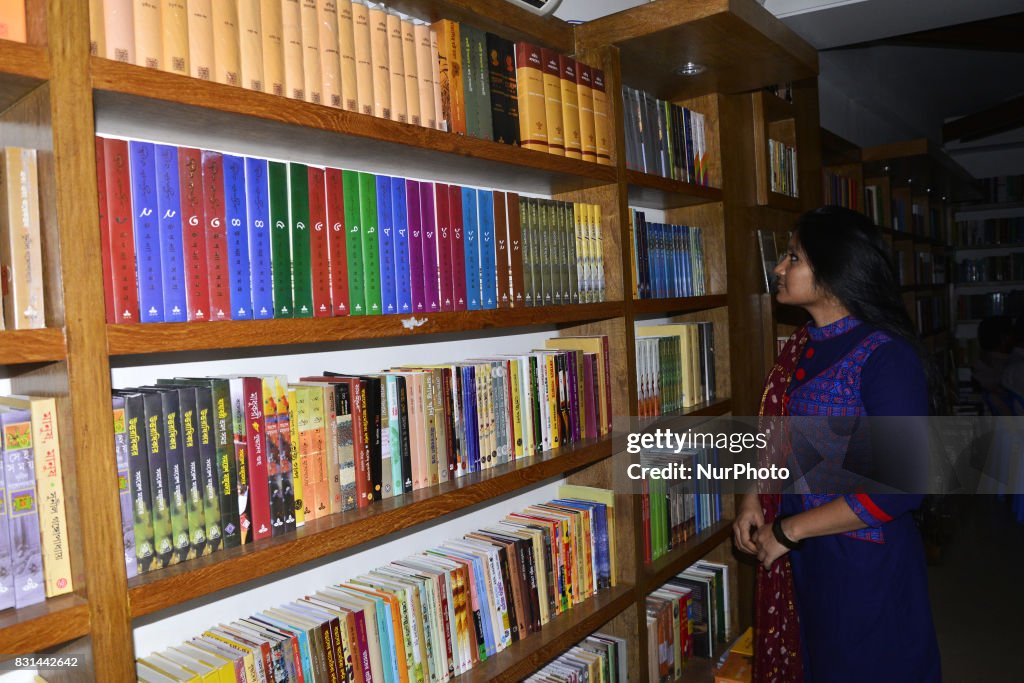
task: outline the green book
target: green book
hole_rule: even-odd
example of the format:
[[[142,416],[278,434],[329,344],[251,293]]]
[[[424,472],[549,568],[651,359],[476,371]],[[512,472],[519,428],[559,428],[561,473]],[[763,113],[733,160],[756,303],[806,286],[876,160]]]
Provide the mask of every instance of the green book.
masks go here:
[[[285,163],[270,161],[268,165],[270,214],[271,226],[271,250],[273,285],[274,318],[292,318],[293,303],[291,273],[291,247],[289,223],[287,167]]]
[[[185,465],[188,523],[195,557],[207,554],[207,528],[205,512],[203,470],[199,445],[198,413],[196,391],[194,387],[183,387],[178,389],[178,394],[181,425],[180,441]]]
[[[462,70],[461,76],[464,95],[464,100],[466,123],[466,134],[471,137],[482,138],[479,122],[479,102],[476,96],[476,92],[478,88],[478,81],[474,74],[477,67],[473,58],[473,43],[471,35],[472,31],[471,27],[460,23],[460,30]]]
[[[481,137],[488,140],[494,140],[494,134],[490,86],[490,77],[486,33],[478,28],[462,26],[471,33],[473,56],[471,60],[474,66],[473,76],[476,81],[474,92],[478,102],[479,125]]]
[[[566,221],[566,215],[565,208],[567,204],[563,202],[556,202],[553,207],[556,214],[556,223],[558,231],[558,250],[559,282],[561,290],[561,300],[563,305],[569,305],[572,301],[570,291],[571,285],[569,271],[570,263],[575,267],[575,262],[570,262],[569,257],[569,245],[572,240],[569,231],[570,223]]]
[[[522,196],[520,201],[521,223],[521,243],[523,267],[523,280],[524,306],[529,307],[536,305],[533,300],[534,291],[533,270],[532,238],[533,230],[531,210],[533,199]]]
[[[375,174],[359,172],[359,202],[361,227],[363,276],[366,315],[378,315],[382,314],[378,233],[378,221],[376,187],[376,178]]]
[[[366,316],[366,303],[363,268],[360,203],[359,180],[359,172],[344,170],[343,175],[343,188],[346,237],[346,247],[349,287],[349,311],[352,316]]]
[[[580,293],[579,272],[577,266],[579,256],[576,249],[575,228],[575,215],[573,203],[566,202],[564,206],[564,215],[566,235],[567,273],[569,280],[570,303],[575,304],[581,303]]]
[[[293,318],[307,318],[313,316],[311,261],[310,250],[308,168],[305,164],[289,163],[290,235],[292,260],[291,264],[293,303]]]
[[[541,200],[536,199],[531,202],[530,210],[532,230],[532,243],[531,247],[533,259],[534,303],[535,307],[550,305],[550,300],[545,300],[547,274],[546,273],[546,260],[544,252],[546,241],[545,233],[542,221]]]
[[[539,227],[540,239],[540,300],[542,306],[551,306],[554,302],[551,286],[551,234],[548,209],[548,199],[537,199],[537,220],[535,224]]]
[[[153,568],[157,569],[166,567],[173,563],[174,547],[172,536],[170,508],[170,494],[168,488],[168,471],[165,453],[163,411],[160,394],[142,392],[144,412],[143,438],[149,463],[150,486],[152,497],[151,511],[153,522],[155,556]]]

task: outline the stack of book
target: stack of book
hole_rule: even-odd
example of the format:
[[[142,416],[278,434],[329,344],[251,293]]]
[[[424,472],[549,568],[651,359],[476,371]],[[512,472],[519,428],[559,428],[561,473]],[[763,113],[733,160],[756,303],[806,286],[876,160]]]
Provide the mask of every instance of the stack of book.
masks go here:
[[[190,641],[136,661],[140,681],[191,680],[204,673],[224,671],[248,680],[448,681],[541,629],[547,622],[616,584],[612,567],[614,531],[608,527],[613,511],[603,504],[576,498],[560,498],[510,515],[491,525],[277,607],[208,629]],[[594,664],[602,658],[586,657]]]
[[[0,276],[4,285],[0,308],[0,329],[32,329],[45,327],[44,294],[38,170],[36,150],[13,147],[0,148]]]
[[[516,356],[498,356],[432,366],[404,366],[379,373],[311,375],[291,384],[284,376],[248,376],[160,380],[157,385],[115,391],[113,406],[126,565],[130,575],[155,570],[219,550],[290,531],[315,518],[367,506],[377,501],[450,481],[462,476],[608,434],[611,430],[611,370],[607,336],[549,338],[545,348]]]
[[[639,417],[651,417],[673,413],[714,399],[716,395],[714,340],[714,325],[710,322],[698,322],[640,326],[636,327],[637,371],[639,402]]]
[[[705,135],[705,115],[656,98],[648,93],[624,86],[622,94],[625,115],[626,157],[627,168],[676,180],[703,186],[709,185],[707,146]]]
[[[798,186],[797,151],[796,147],[788,145],[780,141],[769,139],[769,163],[770,191],[792,197],[799,197]]]
[[[0,517],[0,609],[25,607],[73,591],[67,521],[66,516],[56,404],[53,398],[18,396],[0,396]]]
[[[642,507],[644,533],[643,542],[644,560],[648,564],[662,557],[712,526],[722,519],[721,485],[716,482],[694,476],[691,480],[644,479]],[[691,468],[693,473],[697,473],[699,466],[716,466],[718,462],[718,451],[712,446],[684,450],[680,453],[645,453],[644,466],[663,467],[675,463],[679,463]]]
[[[1024,243],[1024,215],[1015,217],[994,218],[975,220],[962,220],[956,222],[956,244],[961,247],[982,246],[1019,245]]]
[[[855,179],[843,175],[824,171],[824,204],[829,205],[840,206],[861,212],[862,201],[860,191],[860,183]]]
[[[704,264],[704,247],[701,228],[697,227],[648,222],[644,211],[630,209],[630,227],[634,299],[650,299],[699,296],[706,295]]]
[[[529,683],[582,683],[588,681],[592,683],[627,683],[629,666],[625,639],[602,633],[594,633],[525,680]]]
[[[662,683],[680,679],[692,657],[711,658],[716,645],[726,643],[731,631],[731,596],[728,565],[703,560],[696,563],[647,596],[646,605],[646,620],[648,636],[647,660],[650,680]]]
[[[603,301],[605,296],[603,245],[600,207],[589,204],[520,199],[516,194],[263,159],[141,141],[98,138],[96,144],[107,321],[113,323],[202,321],[429,313]]]

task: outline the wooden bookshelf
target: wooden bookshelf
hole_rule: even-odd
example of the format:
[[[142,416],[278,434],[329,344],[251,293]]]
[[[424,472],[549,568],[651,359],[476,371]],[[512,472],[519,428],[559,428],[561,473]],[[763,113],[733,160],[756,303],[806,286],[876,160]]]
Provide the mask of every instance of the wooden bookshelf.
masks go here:
[[[702,296],[659,299],[651,299],[633,300],[632,308],[635,315],[665,315],[704,311],[727,305],[727,294],[715,294]]]
[[[725,397],[703,402],[696,405],[684,409],[678,413],[679,416],[684,417],[721,416],[732,412],[732,401],[730,397]]]
[[[633,170],[627,170],[628,196],[629,205],[642,208],[668,209],[722,201],[722,191],[717,188],[698,185]]]
[[[732,519],[725,519],[685,541],[681,546],[673,549],[644,568],[640,586],[642,594],[645,595],[656,589],[706,555],[713,549],[732,536]]]
[[[50,65],[49,56],[45,47],[18,43],[6,40],[0,40],[0,112],[4,111],[32,90],[40,85],[50,77]]]
[[[57,361],[65,359],[66,353],[64,335],[64,330],[57,328],[31,330],[10,330],[0,331],[0,365],[9,365]]]
[[[89,634],[89,611],[87,601],[78,595],[68,594],[25,608],[0,611],[0,652],[12,654],[17,653],[36,653]]]

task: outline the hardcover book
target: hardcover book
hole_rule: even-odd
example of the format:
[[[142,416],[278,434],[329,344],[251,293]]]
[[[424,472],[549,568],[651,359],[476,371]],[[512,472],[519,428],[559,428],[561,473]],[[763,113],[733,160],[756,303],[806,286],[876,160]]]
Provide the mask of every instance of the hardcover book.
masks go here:
[[[342,77],[341,73],[342,61],[340,50],[338,16],[336,4],[333,0],[316,1],[317,23],[319,34],[320,62],[322,81],[322,104],[338,108],[342,108]]]
[[[189,75],[188,13],[186,0],[166,0],[160,4],[159,12],[160,16],[159,22],[162,32],[161,68],[167,71],[183,75]]]
[[[352,0],[352,7],[354,42],[354,52],[356,63],[357,100],[359,112],[371,116],[375,115],[374,82],[372,56],[372,28],[370,24],[369,13],[365,0]]]
[[[402,39],[403,72],[405,79],[405,94],[408,122],[418,126],[423,125],[420,98],[420,81],[417,56],[417,46],[414,23],[410,19],[402,18],[400,24]]]
[[[130,141],[129,147],[131,174],[131,189],[136,251],[136,269],[138,276],[140,313],[142,322],[164,322],[163,286],[157,193],[155,148],[153,143]]]
[[[479,233],[477,191],[471,188],[462,187],[462,209],[464,234],[464,258],[466,279],[465,280],[467,304],[467,310],[481,310],[482,306],[480,268]]]
[[[539,151],[548,151],[549,142],[543,74],[543,61],[540,47],[524,42],[517,42],[515,46],[515,57],[520,143],[523,148]]]
[[[373,174],[360,172],[358,176],[359,186],[358,195],[361,226],[362,262],[366,315],[378,315],[382,313],[380,250],[378,238],[378,224],[376,178]]]
[[[124,397],[113,396],[113,416],[116,458],[123,544],[127,579],[138,575],[138,565],[135,554],[135,538],[132,508],[132,497],[124,403]],[[4,553],[3,547],[4,539],[0,533],[0,554]],[[0,517],[4,516],[4,511],[0,510]],[[11,577],[11,572],[7,571],[6,576]],[[1,523],[6,524],[5,520]]]
[[[310,205],[308,179],[308,167],[304,164],[288,163],[288,194],[290,210],[289,214],[293,317],[300,318],[309,318],[313,316],[312,277],[309,220],[310,216]]]
[[[370,33],[370,56],[373,72],[373,79],[374,115],[380,118],[391,119],[393,114],[391,104],[391,81],[388,50],[389,38],[387,23],[387,12],[383,5],[367,1]]]
[[[345,219],[345,201],[343,173],[340,169],[326,168],[325,173],[327,222],[328,230],[328,251],[332,309],[335,316],[349,316],[349,285],[346,224]]]
[[[388,69],[390,80],[390,98],[392,119],[401,123],[409,123],[409,117],[407,101],[406,80],[404,69],[404,41],[401,18],[394,10],[388,9],[386,15],[386,20],[388,39]]]
[[[284,79],[284,89],[287,97],[298,100],[306,100],[306,79],[304,73],[304,64],[305,56],[303,44],[302,25],[302,9],[301,0],[282,0],[282,28]]]
[[[440,295],[439,299],[441,311],[454,311],[454,285],[452,255],[452,232],[450,220],[449,201],[449,185],[441,183],[434,183],[434,199],[436,220],[435,231],[437,242],[438,275]]]
[[[278,0],[260,0],[260,21],[261,49],[264,91],[277,96],[288,96],[285,87],[285,76],[283,24],[282,3]]]
[[[163,307],[166,322],[182,322],[188,320],[188,311],[186,287],[186,276],[183,251],[183,229],[179,180],[179,167],[178,148],[167,145],[156,145],[156,190],[162,277]]]
[[[458,186],[452,184],[449,188],[449,220],[451,227],[451,262],[453,282],[453,296],[454,310],[459,311],[467,310],[466,274],[464,238],[464,224],[462,200],[463,196],[462,189]]]
[[[249,254],[252,309],[254,319],[269,319],[274,317],[273,284],[273,275],[271,255],[271,226],[269,192],[268,162],[262,159],[245,158],[245,196],[247,204],[246,216],[247,220],[247,239]]]
[[[565,155],[565,128],[563,119],[562,102],[561,69],[558,55],[555,51],[545,48],[541,48],[541,65],[545,112],[545,119],[547,123],[548,145],[548,152],[559,155]]]
[[[323,93],[323,87],[324,83],[321,59],[320,32],[317,4],[322,4],[315,0],[301,0],[300,15],[300,26],[303,55],[302,67],[305,96],[306,101],[316,104],[324,104]]]
[[[419,184],[420,194],[420,213],[423,283],[424,310],[429,314],[441,311],[438,257],[438,245],[435,206],[435,192],[433,184],[428,182],[424,182]]]
[[[359,172],[346,170],[342,172],[343,178],[343,200],[346,231],[346,248],[349,292],[349,306],[350,316],[365,316],[367,306],[363,262],[363,246],[360,201]]]
[[[189,56],[190,73],[192,77],[207,81],[214,80],[214,38],[212,4],[212,0],[187,0],[188,16],[187,24],[188,34]]]
[[[204,203],[207,264],[207,277],[209,284],[209,320],[226,320],[230,318],[231,303],[230,294],[229,258],[226,237],[222,154],[202,149],[201,153],[203,176],[203,195]]]
[[[338,33],[340,64],[340,82],[343,108],[349,111],[359,111],[359,107],[357,79],[357,62],[355,48],[354,27],[351,0],[336,0],[336,6],[338,21]]]
[[[261,16],[261,0],[238,0],[239,77],[239,85],[245,88],[260,92],[265,91],[264,62],[262,53],[264,43],[262,35]]]
[[[209,290],[205,227],[206,223],[203,190],[202,168],[200,150],[193,148],[180,147],[177,151],[179,164],[179,191],[181,199],[181,216],[183,232],[183,267],[185,272],[187,315],[188,321],[203,321],[209,319]]]
[[[246,191],[245,162],[241,157],[226,154],[222,156],[224,179],[225,231],[228,259],[230,317],[234,320],[247,320],[252,318],[251,273],[248,238],[248,220],[246,208]]]
[[[332,306],[329,237],[330,235],[327,220],[325,169],[309,166],[308,171],[310,257],[311,261],[312,305],[314,317],[331,317],[333,313]]]
[[[410,242],[406,180],[398,177],[392,177],[391,182],[392,218],[394,234],[396,295],[396,308],[399,315],[413,312],[411,280],[411,261]]]
[[[35,477],[35,459],[30,411],[0,407],[0,428],[2,432],[3,462],[5,491],[6,531],[8,535],[11,572],[13,576],[14,605],[19,609],[45,600],[45,593],[38,504]]]
[[[376,201],[378,221],[378,250],[380,274],[381,308],[383,314],[394,314],[399,312],[397,297],[396,251],[396,235],[392,212],[392,200],[391,196],[392,178],[384,175],[377,175],[376,180]]]
[[[212,9],[214,66],[215,70],[214,79],[219,83],[237,86],[243,85],[240,79],[241,63],[239,40],[238,7],[236,3],[215,2],[211,4]]]
[[[7,329],[36,329],[45,327],[42,251],[36,150],[9,147],[4,149],[0,163],[0,258],[3,264],[3,296],[4,322]],[[108,190],[108,199],[115,203],[117,211],[108,220],[119,226],[127,215],[127,229],[131,229],[131,207],[128,195],[128,156],[121,147],[113,156],[115,180],[107,185],[116,192],[112,198]],[[134,265],[126,261],[133,255],[130,250],[124,257],[125,263],[118,263],[115,268],[129,284],[127,271]],[[122,303],[129,316],[124,322],[135,322],[138,313],[130,299]],[[120,247],[122,240],[117,240]]]

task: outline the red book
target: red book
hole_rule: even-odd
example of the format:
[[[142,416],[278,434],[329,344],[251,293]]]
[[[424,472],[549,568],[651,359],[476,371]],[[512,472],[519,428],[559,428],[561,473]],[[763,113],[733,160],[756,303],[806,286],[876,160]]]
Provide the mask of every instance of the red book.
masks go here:
[[[138,287],[135,264],[135,245],[133,228],[128,143],[122,140],[104,139],[105,188],[107,204],[106,214],[109,233],[114,311],[118,323],[139,323]]]
[[[204,321],[209,319],[208,306],[210,297],[207,268],[205,222],[205,213],[203,196],[201,155],[199,149],[182,147],[178,149],[181,214],[183,229],[183,254],[186,277],[187,316],[189,321]]]
[[[228,251],[226,237],[223,170],[222,155],[216,152],[201,150],[204,210],[206,219],[206,229],[207,275],[209,290],[209,320],[230,320],[230,282],[228,268]]]
[[[496,254],[496,268],[497,286],[496,295],[498,308],[509,308],[512,304],[510,288],[508,238],[508,227],[506,209],[506,193],[494,191],[494,222],[495,230],[494,239]]]
[[[253,540],[270,537],[272,533],[272,524],[269,499],[266,432],[266,424],[263,408],[262,378],[257,377],[243,377],[244,410],[246,431],[247,459]]]
[[[511,299],[513,307],[524,307],[524,280],[520,199],[518,194],[510,192],[507,196],[508,222],[509,276],[511,283]]]
[[[329,168],[325,172],[326,194],[326,218],[328,229],[328,243],[331,298],[334,316],[349,316],[348,302],[349,298],[348,271],[344,206],[343,178],[342,170]]]
[[[466,273],[463,231],[462,188],[452,184],[449,188],[449,220],[452,231],[451,258],[454,288],[454,310],[459,311],[467,310]]]
[[[117,323],[114,303],[114,283],[112,274],[110,225],[107,215],[106,179],[104,161],[105,144],[103,138],[97,137],[95,141],[95,148],[97,172],[97,189],[101,238],[101,252],[104,294],[105,318],[107,323]]]
[[[452,255],[452,244],[449,208],[449,186],[441,183],[435,183],[435,200],[437,245],[440,291],[440,311],[454,311],[454,291]]]
[[[309,166],[308,171],[310,243],[314,317],[332,317],[332,310],[329,252],[327,222],[325,169]]]

